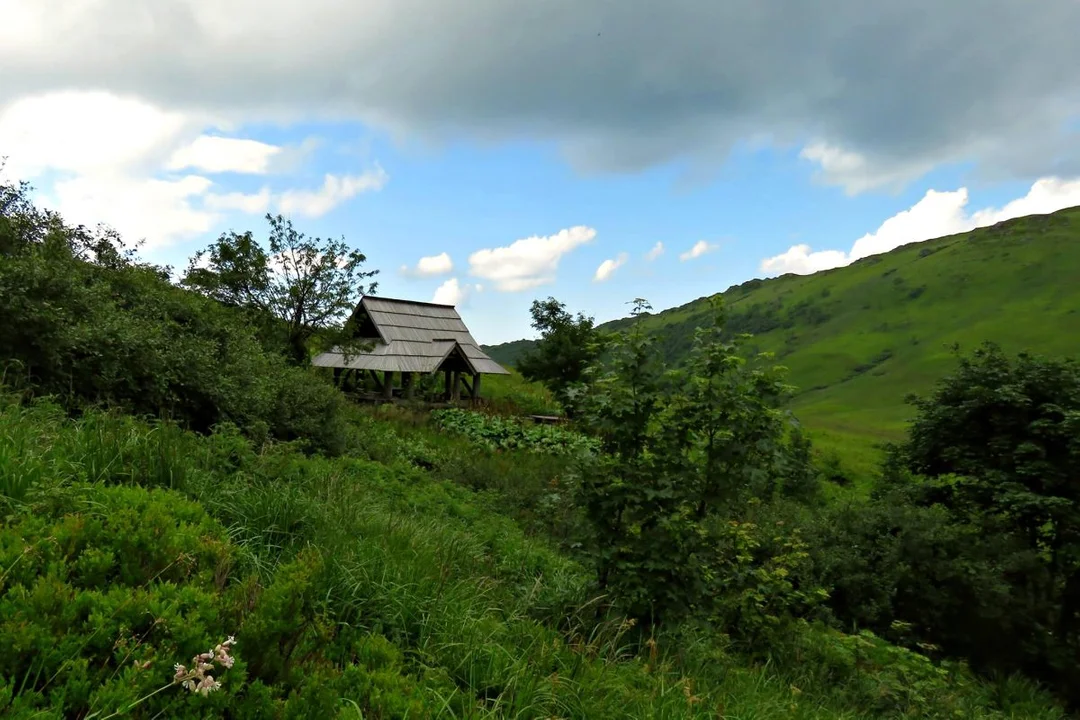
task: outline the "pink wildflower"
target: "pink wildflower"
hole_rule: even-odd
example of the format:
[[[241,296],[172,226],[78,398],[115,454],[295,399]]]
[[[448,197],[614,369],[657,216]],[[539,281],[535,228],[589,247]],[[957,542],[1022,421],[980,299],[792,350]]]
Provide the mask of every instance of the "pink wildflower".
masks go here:
[[[220,689],[221,685],[209,672],[214,669],[215,663],[225,669],[232,668],[235,659],[230,655],[231,646],[236,643],[233,637],[229,636],[227,640],[219,644],[209,651],[194,656],[192,660],[192,669],[188,670],[184,665],[176,664],[173,682],[181,685],[184,689],[206,695],[213,691]]]
[[[204,696],[215,690],[220,689],[220,683],[214,680],[213,676],[207,675],[201,681],[198,686],[197,691]]]

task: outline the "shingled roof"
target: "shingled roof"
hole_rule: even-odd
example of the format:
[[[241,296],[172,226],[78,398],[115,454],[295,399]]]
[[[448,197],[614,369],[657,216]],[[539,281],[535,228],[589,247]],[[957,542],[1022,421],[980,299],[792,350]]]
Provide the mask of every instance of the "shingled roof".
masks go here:
[[[473,374],[510,374],[481,350],[453,306],[381,297],[365,296],[354,312],[353,319],[357,324],[359,337],[375,341],[373,349],[367,352],[353,353],[347,357],[338,347],[315,357],[312,362],[314,366],[383,371],[428,373],[443,369],[444,364],[460,365]]]

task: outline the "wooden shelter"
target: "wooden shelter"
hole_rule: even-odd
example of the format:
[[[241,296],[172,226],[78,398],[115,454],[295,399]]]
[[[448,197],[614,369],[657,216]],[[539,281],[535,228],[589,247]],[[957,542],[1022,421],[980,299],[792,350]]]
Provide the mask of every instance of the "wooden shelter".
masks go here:
[[[510,373],[483,352],[461,319],[454,306],[372,296],[365,296],[354,311],[351,322],[356,329],[356,337],[373,343],[371,350],[346,352],[338,347],[315,357],[312,362],[314,366],[335,368],[335,375],[351,372],[362,378],[368,373],[385,400],[393,398],[395,375],[401,379],[401,395],[412,397],[418,384],[418,376],[439,373],[445,374],[444,399],[460,400],[462,384],[470,399],[479,398],[482,375]]]

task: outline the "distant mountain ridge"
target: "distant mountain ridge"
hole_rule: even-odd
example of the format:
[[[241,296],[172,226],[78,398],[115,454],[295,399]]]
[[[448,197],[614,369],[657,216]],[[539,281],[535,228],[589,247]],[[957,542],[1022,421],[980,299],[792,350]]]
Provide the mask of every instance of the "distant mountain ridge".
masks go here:
[[[954,367],[953,346],[969,351],[986,339],[999,343],[1009,352],[1025,350],[1052,355],[1080,355],[1080,206],[1048,214],[1018,218],[968,232],[904,246],[884,254],[864,258],[848,266],[802,276],[790,274],[770,279],[753,279],[723,291],[732,331],[753,333],[755,348],[770,351],[790,370],[789,379],[799,389],[792,408],[825,447],[834,447],[855,464],[873,465],[875,442],[901,438],[909,410],[903,399],[910,392],[924,392]],[[678,362],[690,348],[694,329],[710,320],[709,298],[702,298],[640,319],[658,339],[669,362]],[[512,365],[534,342],[521,340],[483,348],[497,362]],[[627,317],[601,325],[610,331],[625,327],[633,321]]]

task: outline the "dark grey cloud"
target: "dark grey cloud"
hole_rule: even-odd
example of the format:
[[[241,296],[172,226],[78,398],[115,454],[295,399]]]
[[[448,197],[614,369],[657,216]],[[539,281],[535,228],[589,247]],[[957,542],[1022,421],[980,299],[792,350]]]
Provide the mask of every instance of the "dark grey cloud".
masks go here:
[[[220,112],[237,119],[353,118],[400,133],[438,140],[456,137],[495,140],[528,136],[556,140],[576,167],[596,171],[632,171],[677,158],[707,165],[721,162],[734,142],[755,135],[796,143],[819,141],[848,152],[848,162],[825,167],[829,178],[859,185],[889,184],[943,162],[975,160],[986,174],[1023,179],[1053,172],[1080,173],[1080,148],[1075,120],[1080,114],[1080,7],[1078,0],[982,0],[978,2],[827,0],[529,0],[305,0],[103,0],[75,5],[57,0],[14,0],[26,16],[0,32],[0,104],[19,95],[63,88],[92,88],[136,94],[172,109]]]

